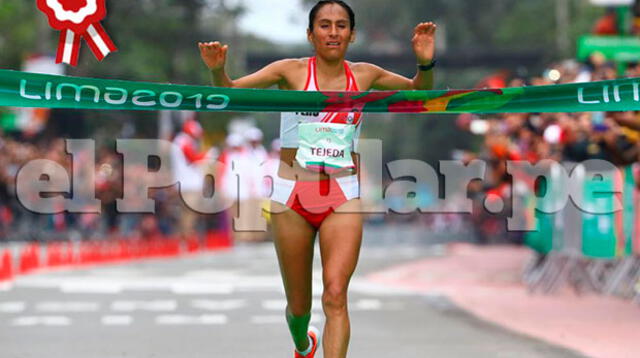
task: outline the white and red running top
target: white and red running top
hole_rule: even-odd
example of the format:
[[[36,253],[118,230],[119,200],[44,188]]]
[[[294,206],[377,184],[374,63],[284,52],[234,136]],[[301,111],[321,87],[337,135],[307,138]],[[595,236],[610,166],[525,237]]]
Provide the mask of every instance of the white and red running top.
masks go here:
[[[355,125],[355,133],[351,147],[351,151],[357,151],[357,142],[360,132],[362,113],[358,112],[284,112],[281,114],[280,137],[282,144],[282,148],[299,148],[299,137],[298,126],[302,123],[326,123],[350,125]],[[312,57],[308,59],[307,80],[303,91],[320,91],[318,84],[316,66],[316,58]],[[346,61],[345,60],[346,82],[345,91],[359,91],[354,75]]]

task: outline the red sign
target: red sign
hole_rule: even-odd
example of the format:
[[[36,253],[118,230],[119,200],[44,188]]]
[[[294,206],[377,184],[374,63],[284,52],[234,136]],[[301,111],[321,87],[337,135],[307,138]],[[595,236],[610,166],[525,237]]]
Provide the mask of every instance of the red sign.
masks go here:
[[[85,38],[96,58],[100,61],[117,49],[99,22],[106,17],[105,0],[37,0],[37,7],[47,15],[50,26],[55,29],[61,31],[56,59],[56,63],[66,63],[76,67],[77,64],[81,38]]]

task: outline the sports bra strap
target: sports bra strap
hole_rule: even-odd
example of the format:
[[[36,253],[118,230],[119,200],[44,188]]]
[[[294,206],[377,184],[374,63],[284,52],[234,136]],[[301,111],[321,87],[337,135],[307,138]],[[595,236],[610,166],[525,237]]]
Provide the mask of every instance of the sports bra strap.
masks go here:
[[[306,84],[303,91],[320,91],[319,86],[317,78],[317,59],[315,56],[309,58],[308,62],[307,77]],[[354,75],[347,62],[344,61],[345,72],[347,80],[345,91],[358,91],[357,83]]]

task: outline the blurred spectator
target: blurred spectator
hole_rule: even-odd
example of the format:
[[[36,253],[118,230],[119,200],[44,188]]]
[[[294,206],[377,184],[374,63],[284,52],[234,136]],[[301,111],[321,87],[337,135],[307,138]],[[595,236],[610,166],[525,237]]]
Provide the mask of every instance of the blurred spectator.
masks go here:
[[[262,143],[263,139],[263,134],[261,130],[255,127],[251,127],[246,131],[245,136],[246,141],[248,145],[249,152],[256,164],[262,164],[267,158],[267,152]]]
[[[592,31],[593,35],[619,35],[619,29],[616,11],[615,7],[609,7],[603,16],[597,20]]]
[[[627,64],[626,72],[625,73],[626,77],[633,78],[640,77],[640,63],[638,62],[631,62]]]
[[[29,161],[37,159],[45,159],[60,164],[71,176],[72,168],[78,169],[86,166],[90,157],[83,152],[73,156],[73,168],[70,156],[66,151],[65,142],[62,138],[46,139],[33,138],[28,140],[21,139],[20,134],[6,135],[0,132],[0,240],[47,240],[70,239],[82,240],[127,237],[142,237],[150,235],[171,235],[175,232],[194,235],[199,228],[194,222],[194,213],[183,206],[176,187],[153,190],[149,190],[149,196],[156,201],[156,214],[119,214],[116,208],[116,200],[122,197],[123,185],[143,188],[149,169],[144,166],[129,168],[129,174],[141,180],[123,182],[122,158],[111,148],[103,147],[97,149],[95,160],[95,186],[96,198],[102,202],[102,214],[72,213],[63,213],[47,215],[30,212],[23,207],[16,197],[16,177],[21,167]],[[202,130],[197,122],[189,122],[175,138],[179,153],[172,153],[172,157],[175,179],[180,180],[187,190],[202,195],[202,173],[197,171],[199,162],[204,165],[215,158],[215,150],[199,151],[199,141],[202,136]]]
[[[511,70],[503,69],[482,79],[475,87],[478,88],[492,88],[490,89],[499,88],[503,88],[507,87],[508,80],[511,75]]]
[[[634,35],[640,35],[640,0],[635,0],[634,4],[632,6],[632,12],[633,16],[631,33]]]
[[[203,130],[201,126],[192,116],[183,123],[182,130],[176,136],[173,142],[176,146],[172,152],[172,167],[174,175],[174,179],[180,183],[180,191],[183,200],[186,204],[179,221],[180,232],[183,237],[190,237],[194,235],[196,231],[197,220],[199,215],[195,210],[190,208],[190,204],[196,206],[203,194],[204,176],[205,171],[202,166],[216,159],[217,156],[214,149],[205,150],[201,150],[201,141],[203,137]]]
[[[262,186],[262,174],[259,181],[255,181],[256,173],[261,173],[262,168],[255,160],[253,147],[246,142],[247,137],[237,133],[230,133],[226,140],[226,147],[220,157],[221,167],[222,188],[224,199],[233,202],[229,215],[228,222],[230,233],[236,241],[255,241],[260,240],[264,233],[250,230],[256,227],[256,223],[260,216],[261,208],[259,199],[256,205],[256,198],[260,197]]]

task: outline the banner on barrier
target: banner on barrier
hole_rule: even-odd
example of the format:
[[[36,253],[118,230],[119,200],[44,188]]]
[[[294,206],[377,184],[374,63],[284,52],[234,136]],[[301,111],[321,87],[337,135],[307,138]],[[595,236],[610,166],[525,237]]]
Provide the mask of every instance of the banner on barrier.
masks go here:
[[[541,181],[536,193],[529,193],[525,201],[535,217],[535,230],[525,233],[525,244],[536,252],[547,254],[553,251],[560,252],[578,252],[587,257],[593,258],[610,259],[631,256],[638,252],[638,244],[640,240],[640,233],[637,219],[640,205],[639,196],[640,192],[636,186],[634,173],[636,166],[628,166],[606,174],[598,173],[599,180],[583,180],[575,194],[561,211],[551,213],[544,206],[537,209],[538,194],[549,192],[552,198],[556,198],[554,185],[555,181]],[[618,210],[614,210],[614,200],[620,200],[622,207]],[[581,202],[581,208],[576,207],[576,202]]]
[[[46,75],[7,70],[0,70],[0,106],[121,110],[176,110],[262,112],[381,112],[404,113],[486,113],[616,111],[640,110],[640,78],[596,82],[500,89],[462,90],[342,92],[315,92],[254,89],[241,89],[178,85]]]

